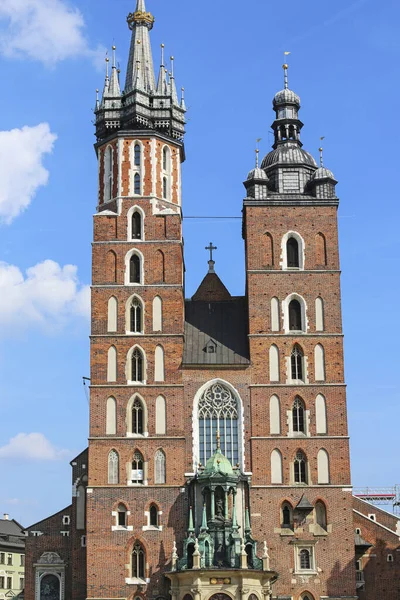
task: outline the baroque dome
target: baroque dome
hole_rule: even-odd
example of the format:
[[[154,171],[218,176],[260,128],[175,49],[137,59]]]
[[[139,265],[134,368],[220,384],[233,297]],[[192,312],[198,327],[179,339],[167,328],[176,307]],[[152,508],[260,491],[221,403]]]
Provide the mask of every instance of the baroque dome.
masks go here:
[[[311,178],[314,182],[315,180],[330,179],[335,180],[335,178],[333,172],[325,167],[319,167],[315,172]]]
[[[264,170],[260,168],[255,168],[250,171],[248,175],[247,180],[258,179],[264,179],[262,180],[268,181],[268,177]]]
[[[276,93],[273,101],[274,105],[292,103],[297,104],[300,108],[300,97],[290,89],[286,88]]]
[[[312,155],[304,150],[296,144],[291,145],[287,144],[282,144],[267,154],[262,161],[261,168],[264,169],[272,166],[273,165],[284,163],[285,164],[302,164],[315,168],[317,168],[317,164]]]

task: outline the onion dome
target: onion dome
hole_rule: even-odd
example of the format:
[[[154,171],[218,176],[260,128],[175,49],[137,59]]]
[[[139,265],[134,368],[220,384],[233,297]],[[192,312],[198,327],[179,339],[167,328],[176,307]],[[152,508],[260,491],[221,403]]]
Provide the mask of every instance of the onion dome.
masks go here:
[[[282,104],[296,104],[300,109],[300,97],[293,91],[285,87],[284,89],[276,93],[273,102],[274,106]]]
[[[285,144],[279,145],[273,150],[266,155],[262,162],[261,166],[262,170],[268,168],[274,165],[282,164],[299,164],[311,167],[315,169],[318,165],[312,155],[295,143],[293,144],[287,143]]]

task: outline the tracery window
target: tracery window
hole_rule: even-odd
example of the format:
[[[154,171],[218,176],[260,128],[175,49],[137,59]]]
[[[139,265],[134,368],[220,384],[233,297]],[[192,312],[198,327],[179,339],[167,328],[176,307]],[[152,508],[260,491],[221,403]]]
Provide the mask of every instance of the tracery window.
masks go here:
[[[305,418],[304,420],[305,413],[304,404],[300,397],[296,397],[293,406],[292,410],[293,422],[293,432],[298,433],[305,433]]]
[[[232,393],[230,389],[217,382],[204,391],[200,399],[198,408],[199,428],[200,454],[200,462],[204,465],[217,449],[217,433],[219,430],[220,436],[221,452],[228,458],[232,465],[236,465],[239,461],[238,424],[238,405],[237,400]]]
[[[293,348],[291,354],[291,376],[292,380],[298,380],[303,381],[303,357],[304,359],[303,353],[300,347],[296,344]]]
[[[132,462],[132,473],[131,475],[132,479],[132,483],[143,484],[144,478],[144,473],[143,469],[144,465],[143,455],[137,450],[134,454]]]
[[[143,434],[143,423],[144,421],[143,408],[142,404],[138,398],[135,398],[132,407],[132,433],[140,435]]]
[[[306,457],[300,450],[296,455],[294,462],[294,479],[295,483],[307,483],[307,468]]]
[[[130,315],[130,331],[133,333],[142,333],[143,329],[143,310],[142,305],[140,301],[137,297],[134,297],[131,304]]]
[[[155,455],[154,466],[155,464],[155,477],[154,482],[157,484],[164,484],[166,481],[166,459],[165,454],[162,450],[158,450]]]
[[[132,381],[137,382],[143,382],[144,378],[144,364],[143,355],[140,349],[136,348],[132,354],[131,367],[131,371]]]
[[[115,450],[111,450],[108,456],[108,484],[119,484],[119,458],[118,454]]]
[[[138,542],[134,547],[132,553],[132,577],[144,580],[145,578],[145,554],[144,550]]]

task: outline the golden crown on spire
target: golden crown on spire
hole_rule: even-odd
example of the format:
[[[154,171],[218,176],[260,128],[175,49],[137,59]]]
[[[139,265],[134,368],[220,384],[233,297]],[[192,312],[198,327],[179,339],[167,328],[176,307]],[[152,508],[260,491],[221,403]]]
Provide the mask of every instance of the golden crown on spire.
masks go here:
[[[154,21],[155,21],[154,16],[149,12],[137,11],[133,13],[129,13],[127,20],[130,30],[133,30],[135,24],[146,24],[150,31],[153,27]]]

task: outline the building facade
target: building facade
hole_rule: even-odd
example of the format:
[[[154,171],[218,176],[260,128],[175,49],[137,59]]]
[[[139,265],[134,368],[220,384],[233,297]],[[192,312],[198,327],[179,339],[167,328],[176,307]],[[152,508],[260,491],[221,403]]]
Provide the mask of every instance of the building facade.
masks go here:
[[[0,599],[4,599],[19,596],[24,588],[25,554],[25,535],[22,527],[15,519],[10,519],[8,514],[4,514],[4,518],[0,520]]]
[[[284,64],[284,88],[274,96],[274,147],[247,177],[243,205],[243,231],[246,271],[246,295],[233,298],[216,273],[211,251],[208,272],[191,300],[184,297],[181,167],[184,161],[185,101],[177,95],[173,65],[168,76],[163,51],[156,79],[149,36],[155,20],[142,0],[137,0],[136,11],[127,17],[132,36],[125,86],[122,92],[114,56],[101,99],[96,104],[96,149],[99,167],[98,200],[94,223],[92,296],[90,426],[88,455],[73,463],[73,502],[69,509],[29,529],[29,572],[25,597],[30,600],[128,600],[148,598],[182,600],[320,600],[357,599],[354,528],[343,358],[336,183],[332,173],[302,148],[299,96],[289,88],[287,68]],[[61,518],[70,515],[70,534],[60,537]]]

